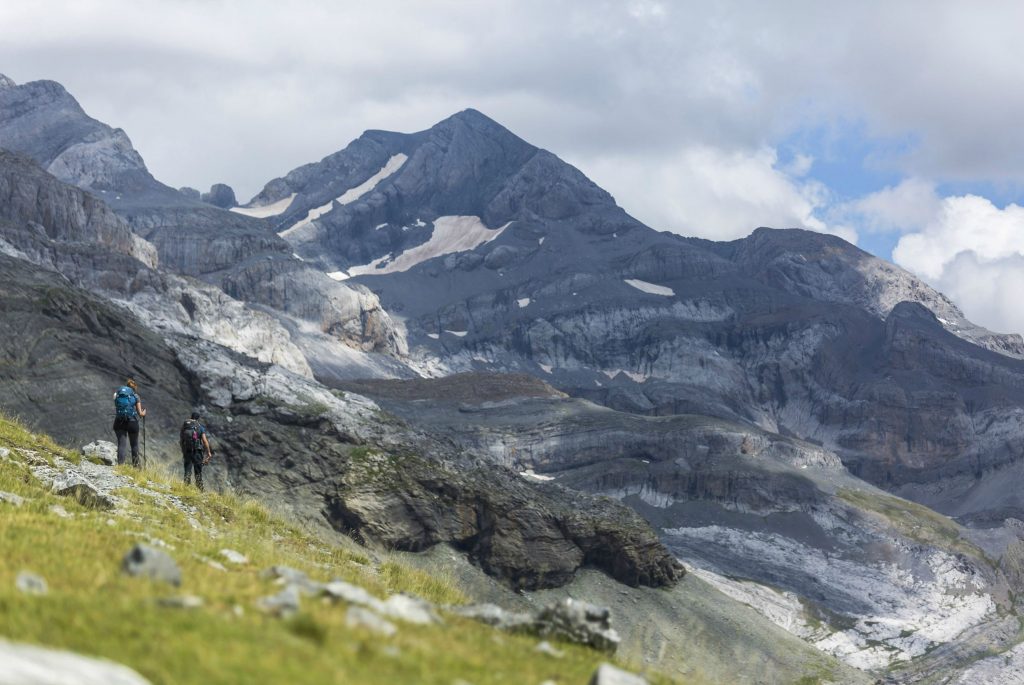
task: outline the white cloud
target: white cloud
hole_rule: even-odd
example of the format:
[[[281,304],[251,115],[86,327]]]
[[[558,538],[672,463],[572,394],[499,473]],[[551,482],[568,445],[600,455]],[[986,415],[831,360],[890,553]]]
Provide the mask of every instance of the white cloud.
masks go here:
[[[921,231],[902,236],[893,252],[893,258],[899,264],[927,278],[939,279],[949,264],[960,254],[966,252],[974,253],[982,262],[991,262],[1008,257],[1024,255],[1024,208],[1012,204],[1000,210],[986,198],[973,195],[946,197],[940,204],[938,211]]]
[[[1020,304],[1020,296],[1024,289],[1024,208],[1011,204],[1001,209],[985,198],[973,195],[945,197],[938,203],[936,211],[918,231],[902,236],[893,252],[893,260],[901,266],[919,275],[957,302],[968,318],[984,326],[1001,331],[1024,332],[1024,309]]]
[[[1024,333],[1024,309],[1021,305],[1021,295],[1024,291],[1024,257],[1018,254],[992,261],[981,260],[976,253],[968,251],[959,253],[946,267],[936,285],[959,305],[969,319],[992,330],[1003,332]]]
[[[858,223],[868,230],[881,232],[894,231],[903,233],[923,229],[940,211],[942,202],[936,192],[934,183],[923,179],[912,177],[904,180],[895,186],[891,186],[870,194],[848,205],[841,210],[855,215]]]
[[[722,240],[744,237],[759,226],[786,228],[796,227],[838,234],[854,243],[858,236],[848,229],[827,226],[815,213],[827,203],[827,193],[821,184],[799,179],[780,168],[775,150],[765,147],[752,152],[742,150],[730,151],[699,145],[685,148],[655,161],[646,157],[599,158],[582,164],[581,168],[600,185],[618,190],[617,201],[637,218],[655,228],[682,234]]]

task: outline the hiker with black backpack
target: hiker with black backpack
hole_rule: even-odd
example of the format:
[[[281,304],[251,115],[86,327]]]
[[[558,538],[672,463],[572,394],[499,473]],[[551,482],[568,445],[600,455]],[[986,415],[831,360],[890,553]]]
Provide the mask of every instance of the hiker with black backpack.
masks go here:
[[[200,491],[204,490],[202,475],[202,467],[208,463],[212,457],[212,452],[205,427],[201,422],[199,412],[193,412],[190,419],[185,421],[180,431],[180,446],[182,451],[184,470],[184,482],[191,485],[191,475],[194,470],[196,486]]]
[[[139,437],[139,419],[146,417],[146,411],[141,404],[141,400],[138,395],[138,387],[134,379],[130,378],[114,393],[115,415],[113,427],[117,440],[117,464],[126,464],[130,442],[131,462],[133,467],[140,468],[138,437]]]

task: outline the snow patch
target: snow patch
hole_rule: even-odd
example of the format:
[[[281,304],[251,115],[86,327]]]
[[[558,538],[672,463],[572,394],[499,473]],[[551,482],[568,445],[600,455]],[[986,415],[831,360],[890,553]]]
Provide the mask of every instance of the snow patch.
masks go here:
[[[292,203],[298,194],[293,192],[290,196],[269,204],[261,206],[242,206],[230,208],[230,211],[252,217],[263,218],[280,215],[286,211]]]
[[[458,331],[445,329],[445,332],[458,337],[465,337],[468,333],[468,331]]]
[[[304,218],[300,220],[287,229],[278,233],[279,237],[286,238],[293,235],[301,229],[312,224],[312,222],[328,212],[332,209],[334,200],[331,200],[325,204],[309,210]]]
[[[539,367],[547,373],[550,374],[552,373],[553,367],[552,365],[542,364],[538,364]]]
[[[675,296],[674,289],[664,286],[662,286],[637,279],[624,279],[624,282],[633,287],[646,293],[664,296]]]
[[[346,272],[342,271],[337,271],[333,272],[328,272],[326,275],[334,280],[338,281],[342,281],[347,280],[350,276]]]
[[[529,468],[519,473],[525,478],[534,480],[539,481],[551,481],[555,479],[554,477],[540,474],[536,474],[532,468]]]
[[[432,338],[430,339],[438,340],[440,337],[440,335],[436,333],[426,333],[427,337]]]
[[[426,243],[414,247],[391,259],[391,255],[377,259],[366,265],[351,267],[348,272],[353,276],[394,273],[405,271],[427,260],[448,254],[472,250],[481,245],[496,239],[509,226],[510,222],[496,229],[488,229],[477,216],[444,216],[435,220],[432,235]]]
[[[378,184],[399,170],[409,158],[404,154],[400,153],[391,157],[385,165],[376,173],[358,186],[348,190],[336,199],[342,205],[349,204],[357,200],[367,193],[372,191]]]
[[[528,306],[531,302],[531,298],[523,298],[517,299],[517,303],[520,308],[524,308]]]
[[[379,230],[390,225],[386,222],[383,223],[377,225],[375,228],[374,230]]]
[[[372,190],[383,180],[397,171],[406,162],[407,156],[401,153],[391,157],[384,167],[360,185],[346,191],[341,196],[307,212],[307,216],[278,234],[282,239],[293,235],[301,229],[307,226],[331,210],[335,201],[341,205],[345,205],[353,202],[363,195]]]
[[[650,377],[646,374],[620,369],[609,369],[600,371],[610,379],[614,379],[618,374],[623,374],[630,378],[637,383],[643,383]]]

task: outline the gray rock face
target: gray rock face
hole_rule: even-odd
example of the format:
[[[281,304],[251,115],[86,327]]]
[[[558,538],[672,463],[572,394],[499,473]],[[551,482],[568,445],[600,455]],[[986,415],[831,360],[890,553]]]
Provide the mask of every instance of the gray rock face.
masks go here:
[[[149,173],[141,157],[134,149],[124,131],[112,128],[87,116],[76,101],[60,84],[50,81],[35,81],[18,86],[8,85],[0,90],[0,147],[27,154],[38,161],[46,170],[65,182],[102,193],[106,191],[116,201],[118,191],[129,189],[138,192],[152,192],[162,187]]]
[[[150,685],[148,681],[133,670],[106,660],[91,658],[63,651],[0,641],[0,681],[7,685],[104,685]]]
[[[139,543],[135,545],[125,556],[122,562],[123,571],[132,576],[143,577],[177,586],[181,584],[181,572],[176,562],[167,553],[148,545]]]
[[[178,188],[178,192],[188,199],[196,201],[201,201],[201,194],[199,190],[191,187],[185,187]]]
[[[202,201],[223,209],[228,209],[238,205],[233,189],[228,185],[221,183],[217,183],[212,185],[209,191],[201,196]]]
[[[99,206],[108,205],[123,216],[137,235],[131,238],[138,248],[148,250],[148,256],[134,255],[153,266],[158,255],[165,267],[184,274],[201,277],[239,299],[256,302],[280,310],[287,317],[309,320],[342,344],[353,344],[357,349],[392,354],[404,350],[404,340],[370,291],[351,288],[311,269],[293,256],[288,244],[267,230],[263,221],[213,207],[154,180],[124,133],[90,118],[58,83],[40,81],[0,90],[0,147],[26,154],[63,181],[92,191],[98,199],[89,200]],[[232,191],[218,183],[215,201],[225,206],[234,204]]]

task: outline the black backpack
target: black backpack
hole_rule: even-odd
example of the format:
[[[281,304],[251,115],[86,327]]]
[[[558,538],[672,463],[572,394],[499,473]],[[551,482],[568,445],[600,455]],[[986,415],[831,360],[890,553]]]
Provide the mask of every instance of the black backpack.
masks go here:
[[[203,449],[202,440],[202,428],[201,424],[198,420],[190,419],[185,421],[181,429],[179,441],[183,456],[194,456],[202,453]]]

